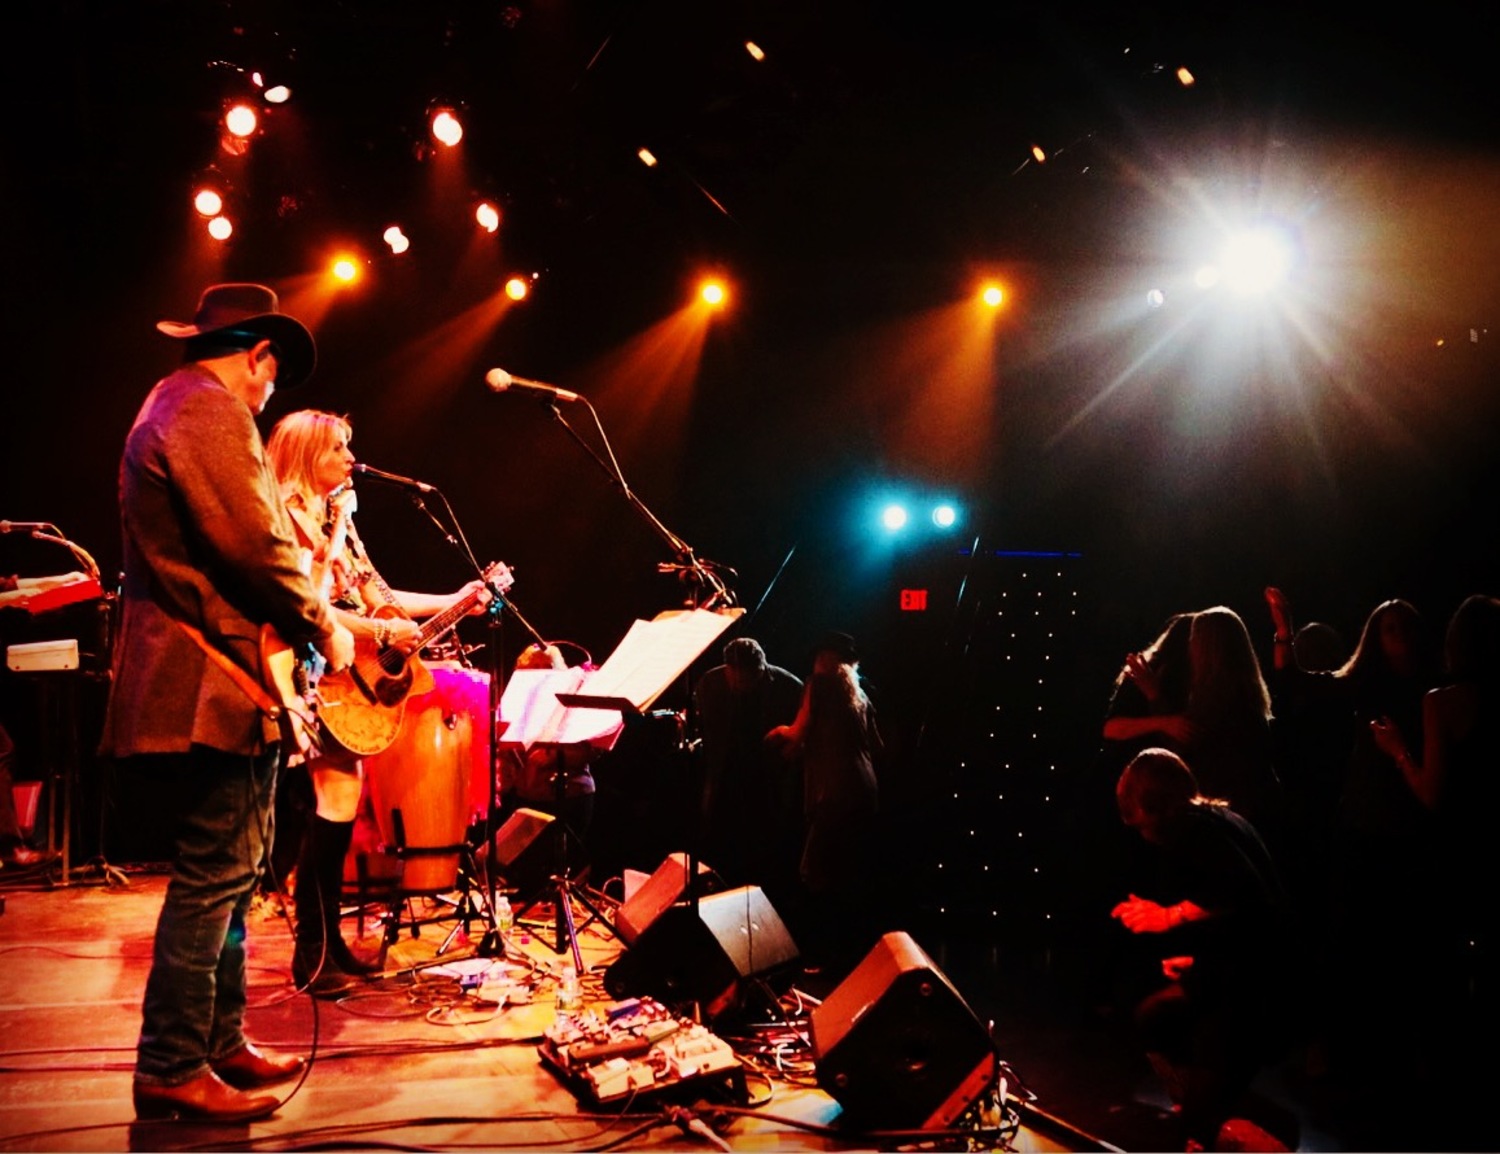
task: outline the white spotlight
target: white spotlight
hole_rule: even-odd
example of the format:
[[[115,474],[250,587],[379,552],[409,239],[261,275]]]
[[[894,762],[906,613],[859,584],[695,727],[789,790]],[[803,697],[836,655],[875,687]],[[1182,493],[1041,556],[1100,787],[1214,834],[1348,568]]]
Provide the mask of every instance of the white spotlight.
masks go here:
[[[1246,296],[1262,295],[1281,285],[1295,264],[1296,252],[1292,239],[1280,228],[1266,225],[1229,237],[1220,261],[1225,283],[1238,294]]]

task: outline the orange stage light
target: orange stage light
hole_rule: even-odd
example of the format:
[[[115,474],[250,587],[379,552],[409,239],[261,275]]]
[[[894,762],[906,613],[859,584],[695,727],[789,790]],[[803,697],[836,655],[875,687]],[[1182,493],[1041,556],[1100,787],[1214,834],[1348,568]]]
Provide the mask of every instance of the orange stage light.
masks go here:
[[[451,109],[441,109],[435,113],[430,124],[433,137],[445,146],[452,147],[458,144],[463,136],[463,127]]]
[[[225,129],[233,136],[242,139],[247,138],[254,134],[258,126],[258,117],[254,109],[246,104],[237,104],[228,109],[224,118]]]

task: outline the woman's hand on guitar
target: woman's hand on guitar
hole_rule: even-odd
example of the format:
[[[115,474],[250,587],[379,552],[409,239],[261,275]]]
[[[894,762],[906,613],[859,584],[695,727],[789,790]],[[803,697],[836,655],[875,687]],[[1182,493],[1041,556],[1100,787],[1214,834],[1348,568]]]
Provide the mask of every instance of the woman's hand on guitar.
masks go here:
[[[492,594],[485,582],[478,580],[473,580],[451,595],[450,606],[460,606],[467,599],[472,598],[472,605],[468,612],[470,616],[483,614],[492,598]]]
[[[422,628],[417,622],[409,618],[392,616],[383,619],[384,624],[389,631],[388,645],[410,655],[422,646]]]
[[[477,579],[468,583],[452,596],[452,605],[458,605],[471,596],[474,600],[473,606],[469,611],[469,615],[479,615],[485,613],[493,595],[493,590],[498,589],[501,594],[508,592],[514,583],[514,576],[509,567],[503,562],[495,562],[486,571],[485,579]]]

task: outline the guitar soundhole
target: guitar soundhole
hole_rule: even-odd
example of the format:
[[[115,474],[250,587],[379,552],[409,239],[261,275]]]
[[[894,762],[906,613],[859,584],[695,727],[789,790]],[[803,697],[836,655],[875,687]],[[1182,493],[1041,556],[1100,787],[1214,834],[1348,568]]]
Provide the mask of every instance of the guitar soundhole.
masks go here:
[[[392,707],[400,704],[405,698],[411,682],[411,675],[407,676],[398,680],[387,680],[377,687],[377,698],[381,705]]]

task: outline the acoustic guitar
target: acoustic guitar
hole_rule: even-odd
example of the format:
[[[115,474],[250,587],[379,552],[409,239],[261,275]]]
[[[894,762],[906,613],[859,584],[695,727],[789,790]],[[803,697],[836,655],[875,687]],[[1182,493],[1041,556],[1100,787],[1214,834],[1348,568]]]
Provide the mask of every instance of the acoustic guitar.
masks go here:
[[[382,647],[367,639],[357,639],[355,660],[347,670],[325,674],[318,680],[319,717],[328,733],[350,752],[366,757],[385,751],[395,740],[401,727],[408,698],[432,691],[436,682],[416,652],[445,635],[480,604],[486,590],[477,589],[447,609],[421,622],[418,646],[409,654],[393,644]],[[482,574],[486,586],[496,583],[503,593],[514,582],[504,562],[495,562]],[[401,616],[400,609],[382,605],[375,617]]]

